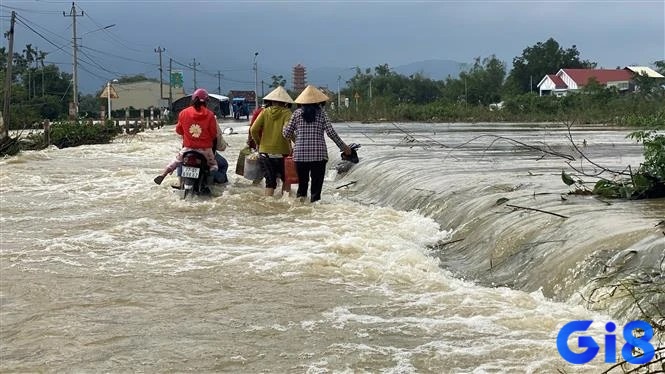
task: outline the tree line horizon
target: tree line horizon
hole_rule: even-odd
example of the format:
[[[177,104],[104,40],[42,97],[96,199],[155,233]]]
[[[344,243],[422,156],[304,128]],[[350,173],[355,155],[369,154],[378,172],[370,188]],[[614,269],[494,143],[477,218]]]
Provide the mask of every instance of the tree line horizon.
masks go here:
[[[554,73],[562,68],[595,68],[598,63],[580,58],[580,52],[575,45],[565,49],[553,37],[524,49],[521,55],[513,58],[511,70],[494,55],[483,58],[477,56],[469,69],[463,71],[457,76],[439,80],[427,78],[422,72],[407,76],[396,73],[386,64],[364,69],[357,67],[354,75],[337,94],[350,98],[352,109],[344,112],[337,108],[331,116],[338,120],[423,120],[427,121],[466,120],[470,121],[485,120],[510,121],[557,120],[556,115],[565,113],[570,114],[571,105],[561,105],[565,97],[554,100],[550,97],[537,99],[532,97],[538,83],[543,76]],[[44,119],[57,120],[66,119],[71,98],[71,73],[63,72],[54,64],[45,64],[46,53],[28,44],[22,53],[14,52],[12,76],[11,119],[10,128],[19,129]],[[79,112],[90,118],[98,118],[101,105],[105,105],[105,99],[98,98],[101,89],[94,94],[79,95]],[[596,95],[606,90],[609,97],[600,101],[619,97],[617,93],[590,83],[584,90]],[[156,79],[138,75],[120,77],[119,82],[126,83]],[[7,50],[3,46],[0,50],[0,66],[5,76],[8,59]],[[490,116],[489,104],[505,101],[507,108]],[[272,75],[270,89],[287,82],[282,75]],[[653,93],[657,93],[661,85],[644,81],[639,83]],[[665,75],[665,59],[652,62],[655,70]],[[581,122],[596,120],[607,121],[602,116],[589,116]],[[628,113],[637,115],[655,113],[649,109],[642,113],[632,110]],[[422,113],[422,107],[437,106],[433,114],[430,109]],[[331,97],[331,103],[336,103],[336,97]],[[637,105],[642,109],[648,109],[643,105]]]

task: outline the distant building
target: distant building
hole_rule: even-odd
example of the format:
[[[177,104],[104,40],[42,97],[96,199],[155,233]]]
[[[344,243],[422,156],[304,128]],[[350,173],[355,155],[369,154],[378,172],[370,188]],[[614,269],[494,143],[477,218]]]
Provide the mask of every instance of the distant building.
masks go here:
[[[623,69],[631,71],[636,74],[639,75],[645,75],[650,78],[665,78],[664,76],[649,67],[645,66],[627,66]]]
[[[112,83],[113,88],[118,95],[118,99],[112,99],[112,110],[125,109],[132,107],[135,109],[140,109],[159,108],[168,106],[168,99],[161,100],[160,96],[163,91],[164,97],[169,97],[169,84],[162,85],[162,91],[160,91],[160,83],[153,81],[139,81],[141,82],[123,83]],[[177,88],[173,87],[172,92],[173,101],[186,96],[184,89],[181,87]],[[105,90],[106,84],[103,88]]]
[[[244,98],[246,102],[254,102],[256,98],[255,93],[253,90],[230,90],[227,96],[231,99]]]
[[[226,116],[231,114],[230,100],[227,96],[220,95],[209,93],[209,100],[207,104],[207,108],[211,110],[218,118],[225,118]],[[191,94],[182,97],[179,99],[174,101],[172,107],[173,114],[177,117],[179,112],[191,105]]]
[[[249,115],[254,111],[255,107],[256,100],[256,96],[254,91],[232,90],[228,92],[228,96],[231,101],[231,114],[233,114],[234,118],[239,119],[238,117],[247,116],[247,119],[249,119]],[[242,111],[237,111],[238,104],[242,104]]]
[[[579,90],[593,80],[606,87],[614,87],[620,92],[630,92],[635,90],[634,80],[635,72],[627,68],[625,69],[561,69],[555,74],[546,75],[538,84],[540,96],[549,95],[563,96],[570,92]]]
[[[306,86],[306,69],[303,65],[299,64],[293,68],[293,90],[298,94],[304,90]]]

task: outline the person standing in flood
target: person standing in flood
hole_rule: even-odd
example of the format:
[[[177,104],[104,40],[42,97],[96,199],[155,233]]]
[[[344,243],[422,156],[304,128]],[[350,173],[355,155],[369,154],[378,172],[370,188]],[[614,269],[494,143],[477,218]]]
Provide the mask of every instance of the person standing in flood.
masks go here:
[[[282,129],[289,120],[291,116],[291,111],[289,107],[293,102],[293,100],[282,86],[278,87],[265,96],[263,100],[273,103],[261,112],[251,127],[250,132],[252,138],[258,147],[259,153],[259,162],[264,173],[265,177],[265,196],[273,196],[277,183],[278,175],[282,181],[282,190],[287,193],[290,192],[290,185],[284,183],[285,178],[284,167],[284,157],[291,153],[291,146],[289,141],[282,136]]]
[[[306,198],[311,177],[311,203],[321,199],[321,193],[325,175],[325,170],[328,159],[328,153],[324,133],[347,155],[352,155],[352,149],[342,141],[332,126],[321,104],[329,100],[325,94],[312,85],[308,85],[296,99],[295,104],[301,104],[300,108],[296,109],[287,125],[283,128],[282,135],[287,139],[295,139],[293,158],[295,162],[299,181],[298,185],[297,196],[302,199]]]

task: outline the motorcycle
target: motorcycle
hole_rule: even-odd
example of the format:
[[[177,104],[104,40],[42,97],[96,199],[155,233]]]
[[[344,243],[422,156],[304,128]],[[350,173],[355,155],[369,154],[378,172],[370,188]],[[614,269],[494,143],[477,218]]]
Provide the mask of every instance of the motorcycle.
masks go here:
[[[183,160],[180,169],[180,185],[173,188],[178,187],[178,190],[182,191],[182,199],[185,199],[189,195],[194,195],[207,196],[211,194],[209,184],[212,178],[205,156],[198,152],[194,151],[188,151],[183,154]]]

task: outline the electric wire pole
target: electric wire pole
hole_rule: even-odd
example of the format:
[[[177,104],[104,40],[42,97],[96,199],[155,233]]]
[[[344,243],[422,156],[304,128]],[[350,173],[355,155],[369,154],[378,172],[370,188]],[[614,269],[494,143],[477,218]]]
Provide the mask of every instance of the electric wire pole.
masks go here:
[[[77,48],[76,25],[76,21],[77,13],[74,1],[72,5],[69,16],[63,10],[63,16],[68,17],[72,17],[73,43],[73,78],[72,82],[73,86],[73,100],[75,115],[77,119],[78,113],[79,108],[78,101],[78,87],[77,64],[77,54],[78,46]],[[80,16],[85,15],[82,10]]]
[[[172,110],[172,100],[173,96],[172,91],[173,84],[172,79],[173,79],[172,72],[172,63],[173,59],[169,57],[169,99],[168,97],[169,103],[168,101],[169,108],[168,106],[169,114]]]
[[[159,62],[160,82],[160,105],[162,105],[161,100],[165,99],[163,92],[163,77],[162,56],[162,52],[166,51],[166,49],[159,46],[154,50],[154,51],[159,54]]]
[[[15,11],[11,11],[10,30],[4,35],[9,38],[8,50],[8,54],[5,81],[3,112],[2,131],[0,135],[0,140],[8,139],[8,131],[10,123],[10,113],[9,109],[11,97],[12,80],[12,76],[13,54],[14,30],[16,15]]]
[[[197,89],[196,71],[197,71],[196,69],[200,64],[201,63],[197,63],[195,58],[193,59],[193,63],[189,66],[193,68],[193,73],[194,89],[193,91]]]
[[[218,82],[218,86],[217,91],[220,96],[221,94],[221,79],[223,76],[219,70],[217,73]]]
[[[254,92],[255,96],[255,107],[253,108],[257,109],[258,107],[258,68],[257,57],[259,53],[260,52],[255,52],[254,57],[253,66],[255,82],[255,88]]]

